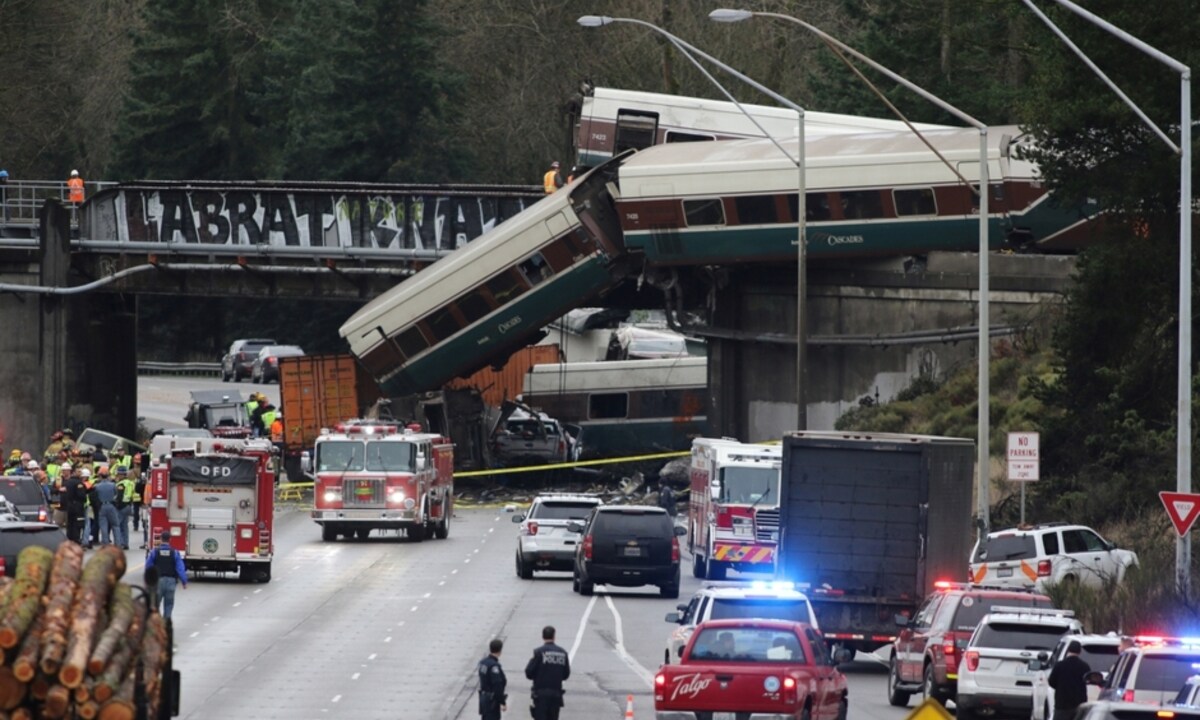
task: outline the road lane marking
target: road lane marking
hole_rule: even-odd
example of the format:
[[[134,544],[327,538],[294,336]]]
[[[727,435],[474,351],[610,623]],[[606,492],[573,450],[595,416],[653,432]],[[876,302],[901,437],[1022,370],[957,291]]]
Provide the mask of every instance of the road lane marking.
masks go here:
[[[337,695],[332,698],[332,702],[335,703],[339,702],[342,697],[342,695],[338,694],[340,695]]]
[[[372,660],[376,659],[377,655],[376,653],[373,653],[367,657],[368,660]]]
[[[477,548],[478,549],[473,550],[473,554],[478,554],[480,550]]]
[[[427,598],[426,599],[431,597],[431,593],[429,592],[428,592],[424,594],[423,598]]]
[[[640,677],[646,684],[648,688],[653,689],[653,674],[629,654],[623,642],[623,624],[621,616],[610,596],[605,595],[605,600],[614,618],[616,647],[617,652],[622,661]]]
[[[418,610],[418,606],[415,605],[411,607],[410,612],[414,612]]]
[[[220,616],[214,616],[210,622],[216,622],[220,620]]]
[[[440,586],[444,586],[446,581],[445,580],[441,580],[438,584]]]
[[[238,607],[241,605],[241,601],[240,601],[233,603],[233,607]]]
[[[458,569],[453,569],[451,572],[452,575],[458,573]]]
[[[465,561],[463,562],[468,564],[472,561],[470,560],[472,559],[468,558],[464,560]]]
[[[581,643],[588,619],[596,602],[597,598],[594,594],[590,600],[581,618],[579,626],[571,649],[569,653],[569,657],[574,658]]]
[[[351,678],[352,680],[356,680],[360,678],[361,673],[355,672],[357,673],[352,674]]]
[[[390,643],[393,637],[389,636],[384,639],[385,644],[386,643]]]
[[[263,591],[261,588],[255,590],[254,593],[255,594],[261,593]]]
[[[194,638],[200,634],[199,631],[193,631],[195,632],[191,633],[190,637]]]

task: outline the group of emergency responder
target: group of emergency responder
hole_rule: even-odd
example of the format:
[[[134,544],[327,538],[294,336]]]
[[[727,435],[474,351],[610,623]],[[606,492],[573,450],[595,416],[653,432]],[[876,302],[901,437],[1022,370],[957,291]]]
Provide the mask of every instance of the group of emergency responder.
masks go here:
[[[112,448],[107,457],[100,450],[92,451],[77,447],[72,429],[66,428],[53,434],[39,461],[30,453],[15,449],[11,451],[4,471],[4,475],[28,475],[37,480],[52,512],[52,520],[66,531],[68,538],[89,548],[99,544],[114,544],[129,549],[129,528],[131,520],[134,532],[142,531],[142,548],[146,547],[148,540],[147,508],[142,501],[145,485],[141,454],[130,456],[119,446]]]
[[[245,405],[250,422],[251,432],[251,437],[269,437],[272,443],[278,445],[282,444],[284,431],[282,413],[269,400],[262,392],[252,392]]]

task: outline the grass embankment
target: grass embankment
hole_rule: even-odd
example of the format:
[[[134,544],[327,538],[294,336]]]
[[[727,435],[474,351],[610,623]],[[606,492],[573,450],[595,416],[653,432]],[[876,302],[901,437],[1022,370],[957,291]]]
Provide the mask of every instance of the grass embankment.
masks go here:
[[[1095,524],[1095,529],[1119,546],[1138,552],[1140,565],[1130,570],[1121,584],[1110,578],[1100,589],[1069,584],[1049,590],[1056,606],[1074,610],[1089,632],[1116,631],[1131,634],[1200,635],[1200,582],[1194,582],[1186,595],[1175,588],[1175,535],[1163,511],[1155,506],[1134,518],[1119,522]],[[1026,333],[996,345],[990,368],[990,431],[992,526],[998,528],[1015,526],[1020,516],[1019,487],[1005,480],[1003,462],[1008,431],[1039,430],[1041,420],[1054,410],[1046,408],[1031,390],[1038,382],[1051,383],[1055,380],[1054,355],[1042,341],[1049,334],[1043,331]],[[845,413],[836,424],[839,430],[915,433],[973,438],[977,437],[977,367],[971,363],[949,370],[944,377],[919,377],[892,401],[884,404],[864,404]],[[1046,518],[1032,504],[1027,515],[1047,520],[1080,521],[1070,516]],[[1192,577],[1200,579],[1200,564],[1193,562]],[[1052,488],[1054,477],[1042,478],[1045,489]]]

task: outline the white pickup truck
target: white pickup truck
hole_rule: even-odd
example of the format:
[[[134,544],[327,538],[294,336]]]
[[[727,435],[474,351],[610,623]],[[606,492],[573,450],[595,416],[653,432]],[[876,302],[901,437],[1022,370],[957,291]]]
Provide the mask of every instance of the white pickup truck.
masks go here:
[[[564,430],[560,422],[544,413],[516,408],[499,424],[492,437],[491,450],[496,465],[502,467],[560,463],[570,460],[574,440]]]

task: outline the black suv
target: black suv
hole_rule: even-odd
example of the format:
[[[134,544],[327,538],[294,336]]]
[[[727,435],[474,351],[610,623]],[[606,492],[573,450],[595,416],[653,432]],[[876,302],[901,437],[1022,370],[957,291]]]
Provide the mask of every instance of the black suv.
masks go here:
[[[15,577],[18,554],[28,545],[39,545],[53,551],[57,550],[58,546],[68,539],[62,529],[52,523],[32,522],[20,520],[0,519],[0,574]]]
[[[25,475],[0,476],[0,496],[17,507],[22,520],[37,522],[50,522],[48,502],[39,482],[31,476]]]
[[[601,506],[592,511],[586,524],[570,523],[567,528],[583,535],[575,553],[573,589],[583,595],[592,595],[596,583],[625,587],[657,585],[663,598],[678,598],[680,583],[680,550],[678,536],[687,532],[685,528],[675,526],[663,508],[649,506]]]

